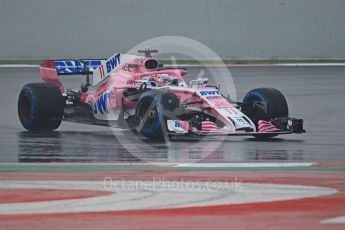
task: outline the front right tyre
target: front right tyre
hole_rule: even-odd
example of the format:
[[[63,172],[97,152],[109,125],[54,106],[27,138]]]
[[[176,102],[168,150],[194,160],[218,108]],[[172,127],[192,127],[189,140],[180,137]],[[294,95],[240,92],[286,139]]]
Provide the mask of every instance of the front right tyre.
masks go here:
[[[261,120],[268,121],[273,120],[276,118],[287,118],[289,114],[287,101],[284,96],[279,90],[272,88],[257,88],[248,92],[243,99],[241,111],[246,115],[253,121],[258,129],[258,122]],[[267,135],[260,135],[255,137],[262,138],[277,136],[273,133],[267,133]],[[283,130],[287,127],[287,123],[278,125],[281,127],[276,127]]]

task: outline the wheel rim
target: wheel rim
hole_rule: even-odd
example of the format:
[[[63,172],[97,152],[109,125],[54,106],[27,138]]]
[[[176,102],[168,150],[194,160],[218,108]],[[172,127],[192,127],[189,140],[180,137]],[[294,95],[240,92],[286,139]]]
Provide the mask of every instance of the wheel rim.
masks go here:
[[[145,128],[154,128],[156,123],[157,114],[156,105],[151,111],[145,110],[145,108],[149,108],[154,101],[152,100],[148,100],[148,99],[140,106],[139,111],[139,117],[140,121],[139,125],[142,124],[142,129]]]

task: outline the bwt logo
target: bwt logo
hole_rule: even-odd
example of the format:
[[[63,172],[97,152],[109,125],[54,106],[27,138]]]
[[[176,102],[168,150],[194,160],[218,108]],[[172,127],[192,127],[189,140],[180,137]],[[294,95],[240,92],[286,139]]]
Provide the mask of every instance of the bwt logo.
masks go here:
[[[175,121],[175,127],[178,128],[183,128],[179,121]]]
[[[189,128],[189,123],[186,121],[180,121],[176,120],[175,123],[175,128],[179,129],[188,130]]]
[[[93,113],[96,114],[99,112],[102,114],[107,113],[108,111],[108,101],[110,97],[110,93],[109,92],[105,92],[107,93],[102,94],[97,100],[95,104],[94,103]]]
[[[116,67],[120,64],[120,53],[119,53],[115,55],[109,59],[106,63],[107,74],[108,73],[109,73]]]
[[[200,91],[201,96],[216,96],[220,95],[220,92],[217,90],[203,90],[205,91]]]

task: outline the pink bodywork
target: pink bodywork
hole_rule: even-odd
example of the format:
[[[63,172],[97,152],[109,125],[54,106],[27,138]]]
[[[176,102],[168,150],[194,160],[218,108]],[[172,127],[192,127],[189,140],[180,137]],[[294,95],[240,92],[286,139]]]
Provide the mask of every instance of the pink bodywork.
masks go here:
[[[147,76],[153,77],[154,81],[164,87],[163,77],[167,75],[178,80],[179,84],[183,83],[186,87],[170,87],[169,90],[178,96],[183,103],[187,98],[189,102],[201,101],[201,103],[192,104],[191,106],[206,108],[206,111],[223,122],[228,126],[233,126],[233,124],[226,119],[213,108],[221,108],[227,110],[232,114],[236,114],[236,108],[220,95],[216,95],[208,98],[207,102],[205,98],[198,95],[192,95],[197,90],[211,90],[216,88],[203,85],[193,86],[189,87],[185,82],[183,77],[187,72],[183,69],[175,69],[147,70],[145,67],[145,62],[153,58],[136,57],[122,64],[114,70],[108,78],[101,80],[94,92],[90,92],[82,94],[81,99],[81,103],[91,103],[93,105],[102,94],[106,92],[111,91],[113,95],[109,101],[111,109],[115,111],[120,108],[122,98],[124,98],[124,105],[126,109],[134,109],[136,104],[136,103],[125,99],[123,96],[124,89],[129,88],[140,88],[141,84],[137,82]],[[217,127],[210,128],[210,121],[207,125],[205,122],[205,131],[215,131]],[[138,68],[128,68],[129,64],[137,64]]]
[[[159,69],[147,70],[144,63],[154,58],[146,58],[138,56],[134,56],[114,69],[108,77],[103,77],[100,82],[90,86],[87,93],[82,93],[80,99],[80,103],[88,103],[93,107],[99,98],[105,93],[110,93],[110,97],[107,106],[109,110],[117,111],[120,110],[123,101],[124,106],[126,110],[135,109],[136,102],[130,101],[123,97],[124,90],[128,88],[141,88],[141,83],[139,81],[148,76],[161,86],[164,86],[164,77],[168,76],[177,80],[180,86],[171,86],[170,84],[169,90],[178,96],[181,102],[188,100],[188,102],[200,102],[198,103],[188,105],[197,108],[203,107],[207,113],[211,114],[219,120],[223,122],[226,126],[234,128],[234,124],[217,111],[217,109],[225,110],[235,116],[239,111],[223,97],[219,93],[216,95],[205,97],[195,94],[196,91],[209,90],[216,90],[215,88],[204,84],[200,84],[193,86],[188,86],[185,82],[183,76],[186,74],[186,70],[182,69]],[[44,81],[52,83],[58,86],[63,93],[64,88],[57,76],[56,71],[52,63],[44,63],[44,66],[49,68],[41,68],[41,76]],[[219,132],[219,128],[213,122],[204,122],[202,131],[207,132]],[[136,65],[136,69],[132,67]]]
[[[258,123],[258,131],[261,132],[272,132],[279,131],[281,130],[277,128],[272,122],[272,121],[259,120]]]
[[[137,100],[129,100],[123,93],[131,93],[129,89],[155,88],[160,89],[165,89],[175,94],[183,105],[190,111],[197,110],[210,115],[211,119],[204,117],[201,126],[201,131],[194,127],[190,127],[190,121],[186,120],[178,120],[167,118],[166,122],[170,124],[170,131],[181,133],[189,133],[189,132],[214,135],[254,135],[271,133],[278,134],[282,134],[293,133],[293,130],[280,130],[270,121],[261,120],[256,124],[248,117],[225,98],[221,94],[214,86],[207,86],[202,79],[194,80],[188,85],[184,79],[184,75],[188,72],[184,69],[163,69],[158,68],[158,60],[150,57],[145,57],[125,55],[120,59],[120,54],[117,53],[107,60],[102,59],[101,64],[91,65],[93,73],[92,79],[94,83],[88,87],[86,93],[82,93],[74,90],[66,92],[63,85],[58,78],[57,67],[61,72],[60,66],[55,66],[55,62],[50,60],[45,61],[43,67],[40,68],[40,75],[44,81],[56,85],[64,96],[68,98],[71,94],[75,96],[71,102],[75,103],[74,99],[79,100],[81,104],[86,104],[90,105],[95,119],[106,121],[110,120],[114,121],[120,118],[120,113],[125,119],[134,115],[135,109],[137,104]],[[140,95],[144,91],[139,91],[134,97]],[[209,121],[214,118],[221,123]],[[109,60],[114,60],[111,64],[114,66],[109,66]],[[85,74],[86,71],[82,70],[79,72]],[[69,72],[65,74],[74,74],[74,72]],[[303,131],[295,131],[299,134]],[[103,73],[106,68],[107,74]],[[64,73],[59,72],[62,76]],[[114,57],[119,59],[111,59]],[[136,89],[132,92],[136,93]]]

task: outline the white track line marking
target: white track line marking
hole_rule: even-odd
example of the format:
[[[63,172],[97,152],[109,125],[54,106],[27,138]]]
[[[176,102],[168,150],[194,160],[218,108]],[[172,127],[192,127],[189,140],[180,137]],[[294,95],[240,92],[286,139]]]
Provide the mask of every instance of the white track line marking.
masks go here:
[[[177,162],[165,163],[147,162],[145,163],[88,163],[87,165],[83,164],[75,163],[20,163],[0,163],[0,166],[146,166],[169,167],[180,167],[203,168],[207,168],[238,167],[248,168],[255,167],[261,168],[268,167],[310,167],[318,164],[318,162],[291,162],[271,163],[267,162],[267,163],[263,162],[243,163],[188,163],[175,163]]]
[[[311,66],[345,66],[345,63],[288,63],[284,64],[278,64],[279,67],[279,65],[282,66],[299,66],[303,67],[304,65],[304,67]]]
[[[197,168],[202,167],[212,167],[216,168],[221,167],[260,167],[264,168],[265,167],[308,167],[312,166],[316,163],[314,162],[292,162],[272,163],[258,163],[252,162],[254,163],[179,163],[174,167],[193,167]]]
[[[339,216],[341,217],[337,217],[324,220],[319,223],[323,224],[345,224],[345,216]]]
[[[67,189],[90,190],[105,191],[104,184],[108,190],[116,192],[110,195],[88,198],[65,200],[0,204],[0,214],[62,213],[77,212],[90,212],[113,211],[155,209],[209,206],[213,205],[236,204],[288,200],[310,197],[315,197],[332,194],[337,191],[333,189],[309,186],[267,184],[245,183],[241,183],[237,182],[237,185],[232,182],[202,182],[180,181],[164,181],[159,180],[149,181],[112,181],[108,180],[106,184],[102,181],[0,181],[0,188],[23,189]]]
[[[37,68],[41,66],[39,65],[23,64],[2,64],[1,66],[0,64],[0,68]]]
[[[345,66],[345,63],[283,63],[279,64],[223,64],[216,64],[212,65],[204,64],[206,65],[196,64],[191,64],[171,65],[163,65],[166,67],[213,67],[225,67],[223,66],[230,67],[285,67],[283,66],[291,67],[289,66],[296,67],[300,67],[319,66]]]

